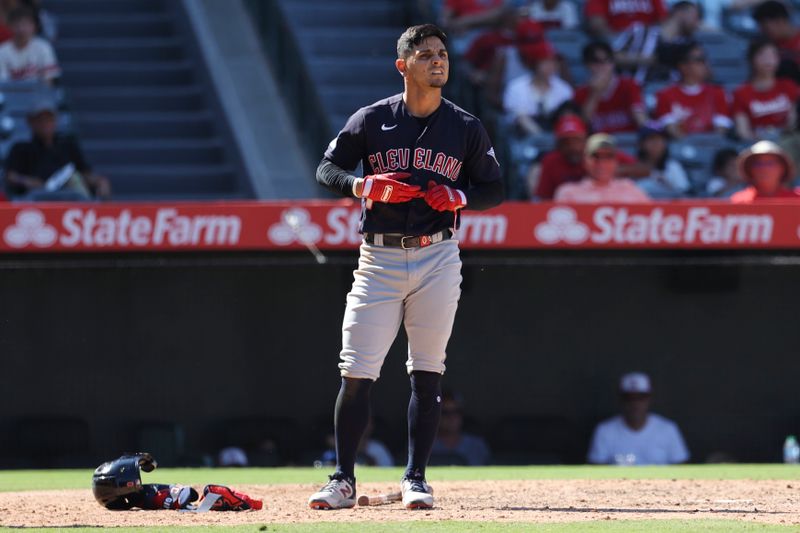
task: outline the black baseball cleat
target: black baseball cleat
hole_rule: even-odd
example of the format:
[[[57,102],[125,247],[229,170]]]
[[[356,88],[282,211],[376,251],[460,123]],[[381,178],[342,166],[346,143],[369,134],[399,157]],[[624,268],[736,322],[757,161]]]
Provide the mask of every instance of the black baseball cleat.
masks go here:
[[[356,487],[354,478],[349,478],[342,474],[337,473],[333,475],[329,476],[329,482],[309,498],[309,508],[317,510],[329,510],[336,509],[351,508],[356,505]]]

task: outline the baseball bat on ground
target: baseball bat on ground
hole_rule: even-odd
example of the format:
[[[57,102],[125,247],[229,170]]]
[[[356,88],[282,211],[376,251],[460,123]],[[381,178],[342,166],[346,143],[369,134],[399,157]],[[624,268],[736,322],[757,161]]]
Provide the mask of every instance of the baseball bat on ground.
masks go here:
[[[394,492],[392,493],[375,495],[373,496],[363,495],[358,498],[358,506],[373,506],[382,505],[403,500],[401,492]]]

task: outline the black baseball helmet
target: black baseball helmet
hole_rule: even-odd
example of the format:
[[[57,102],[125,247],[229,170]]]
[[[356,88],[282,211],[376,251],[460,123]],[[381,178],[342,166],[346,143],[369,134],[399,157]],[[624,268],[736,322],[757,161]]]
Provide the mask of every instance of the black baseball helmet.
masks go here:
[[[99,504],[109,509],[129,509],[132,505],[130,499],[142,491],[142,484],[140,474],[140,469],[146,472],[152,472],[158,465],[150,453],[126,454],[117,459],[104,463],[95,469],[92,480],[92,491]]]

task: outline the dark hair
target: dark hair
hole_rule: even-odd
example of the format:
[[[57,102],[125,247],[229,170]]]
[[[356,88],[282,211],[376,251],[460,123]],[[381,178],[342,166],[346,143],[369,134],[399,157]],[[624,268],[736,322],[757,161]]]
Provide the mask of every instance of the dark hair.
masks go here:
[[[675,64],[680,65],[688,62],[688,60],[692,52],[697,49],[703,49],[699,42],[694,41],[690,41],[678,47],[676,52],[675,59]]]
[[[36,23],[37,18],[35,12],[31,9],[25,6],[20,6],[13,9],[9,13],[7,19],[9,24],[12,24],[16,22],[24,19],[28,19]]]
[[[432,24],[424,24],[422,25],[412,26],[405,30],[398,40],[397,45],[397,52],[398,58],[406,58],[413,53],[413,49],[428,37],[437,37],[441,40],[443,44],[447,45],[447,38],[445,33],[439,28]]]
[[[649,137],[656,135],[662,137],[666,143],[666,147],[664,153],[659,160],[655,162],[655,167],[660,170],[664,170],[666,167],[666,163],[669,157],[669,144],[670,138],[668,132],[662,129],[646,128],[642,128],[639,133],[638,146],[638,159],[641,160],[645,157],[644,146],[644,141]]]
[[[584,45],[582,52],[582,59],[583,63],[592,63],[598,51],[602,51],[606,53],[613,62],[614,54],[613,50],[607,42],[603,41],[594,41]]]
[[[690,8],[694,8],[700,11],[700,7],[697,3],[687,0],[680,0],[672,5],[670,11],[670,15],[680,11]]]
[[[781,2],[777,0],[766,0],[752,9],[752,17],[758,22],[769,20],[783,19],[788,20],[790,17],[787,7]]]
[[[724,166],[727,165],[729,161],[738,157],[738,154],[736,150],[729,148],[724,148],[717,151],[714,156],[711,167],[712,172],[714,175],[718,175]]]
[[[751,41],[748,47],[747,52],[747,56],[748,64],[750,68],[750,75],[752,79],[755,73],[753,66],[753,58],[764,48],[769,46],[776,47],[775,43],[763,37],[759,37]]]

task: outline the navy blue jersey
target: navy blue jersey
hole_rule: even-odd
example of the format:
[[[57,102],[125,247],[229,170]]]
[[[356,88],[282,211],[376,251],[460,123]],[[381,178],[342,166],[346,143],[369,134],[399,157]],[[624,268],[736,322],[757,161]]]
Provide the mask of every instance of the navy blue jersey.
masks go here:
[[[365,175],[393,172],[408,172],[413,175],[404,182],[421,186],[425,191],[430,180],[464,191],[467,201],[467,209],[486,209],[502,202],[502,185],[499,165],[489,138],[479,119],[445,99],[434,113],[422,120],[409,114],[401,93],[360,109],[350,117],[343,129],[327,148],[324,159],[351,173],[362,162]],[[423,199],[415,199],[409,202],[392,204],[362,201],[361,232],[394,233],[417,236],[429,234],[456,226],[456,213],[451,211],[439,212],[429,207]],[[340,188],[341,192],[347,193],[346,188]]]

